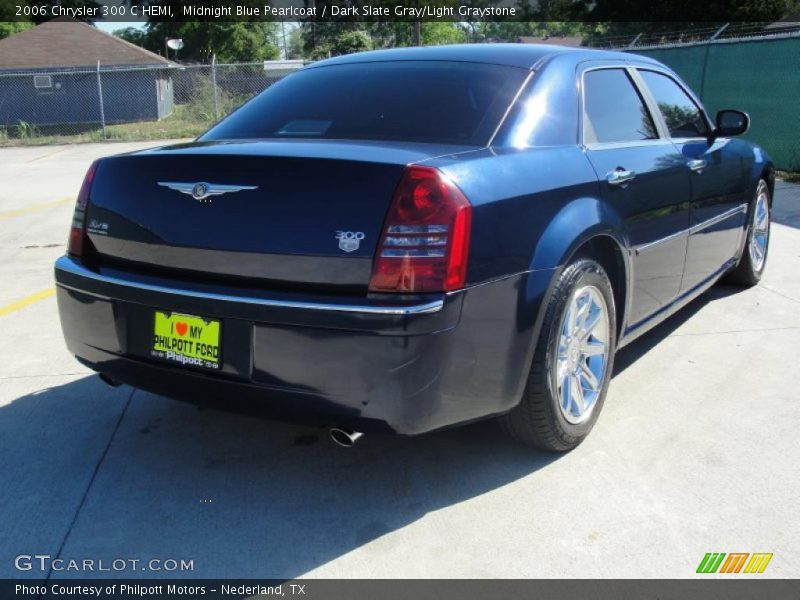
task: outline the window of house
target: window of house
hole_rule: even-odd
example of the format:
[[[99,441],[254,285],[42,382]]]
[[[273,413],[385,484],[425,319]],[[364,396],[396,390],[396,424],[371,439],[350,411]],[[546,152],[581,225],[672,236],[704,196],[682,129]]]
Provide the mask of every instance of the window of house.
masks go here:
[[[34,78],[34,87],[37,89],[47,89],[52,88],[52,79],[50,75],[35,75]]]

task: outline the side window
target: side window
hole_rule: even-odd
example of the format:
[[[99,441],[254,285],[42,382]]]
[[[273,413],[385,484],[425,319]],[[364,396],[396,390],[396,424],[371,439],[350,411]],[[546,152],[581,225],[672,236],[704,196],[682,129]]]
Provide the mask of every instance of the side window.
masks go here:
[[[673,79],[661,73],[641,69],[639,72],[657,103],[669,130],[671,138],[684,138],[705,137],[708,133],[708,126],[701,111],[695,103]]]
[[[650,113],[627,73],[622,69],[602,69],[585,72],[584,77],[584,143],[595,143],[631,142],[658,138],[657,131]]]

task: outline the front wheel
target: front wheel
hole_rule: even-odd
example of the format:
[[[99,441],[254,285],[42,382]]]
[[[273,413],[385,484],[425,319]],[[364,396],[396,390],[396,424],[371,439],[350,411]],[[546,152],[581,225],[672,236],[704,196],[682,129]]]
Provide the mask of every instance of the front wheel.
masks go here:
[[[742,257],[738,265],[725,277],[728,282],[745,286],[753,286],[759,283],[766,266],[770,236],[770,198],[768,184],[763,180],[759,180],[748,224],[745,246]]]
[[[613,290],[608,277],[601,265],[589,258],[579,258],[564,269],[549,300],[525,391],[519,405],[500,420],[504,428],[519,441],[545,450],[564,452],[576,447],[590,432],[599,415],[608,389],[616,347],[616,321]]]

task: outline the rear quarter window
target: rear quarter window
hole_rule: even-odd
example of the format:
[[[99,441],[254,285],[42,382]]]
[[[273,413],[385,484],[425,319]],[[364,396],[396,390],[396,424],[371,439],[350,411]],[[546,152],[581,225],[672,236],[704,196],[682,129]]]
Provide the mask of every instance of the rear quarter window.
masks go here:
[[[588,144],[633,142],[658,138],[656,127],[648,109],[627,73],[623,69],[613,68],[587,71],[584,75],[584,142]]]
[[[289,76],[252,100],[202,136],[202,140],[284,138],[306,138],[403,141],[486,145],[528,74],[526,70],[508,66],[434,61],[408,61],[404,62],[380,62],[324,66],[305,69]]]

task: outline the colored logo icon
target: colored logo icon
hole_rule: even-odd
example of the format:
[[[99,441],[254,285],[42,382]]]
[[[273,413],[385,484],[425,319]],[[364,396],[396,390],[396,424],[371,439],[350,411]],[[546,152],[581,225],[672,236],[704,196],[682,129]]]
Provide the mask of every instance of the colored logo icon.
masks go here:
[[[721,574],[736,574],[740,573],[751,574],[762,574],[766,569],[773,556],[773,553],[706,553],[697,568],[696,572],[704,574],[720,573]]]

